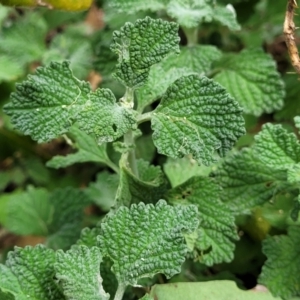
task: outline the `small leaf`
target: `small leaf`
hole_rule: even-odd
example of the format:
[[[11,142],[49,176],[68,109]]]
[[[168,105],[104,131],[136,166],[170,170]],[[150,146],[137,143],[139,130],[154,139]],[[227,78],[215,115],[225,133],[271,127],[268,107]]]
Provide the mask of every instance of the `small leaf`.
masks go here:
[[[55,261],[55,252],[41,245],[34,246],[36,247],[27,246],[24,248],[15,247],[14,252],[9,252],[6,265],[11,271],[17,279],[19,283],[24,296],[33,300],[38,300],[42,299],[47,300],[66,300],[53,280],[54,274],[54,270],[53,266]],[[16,298],[22,300],[26,298]]]
[[[279,170],[275,171],[260,161],[254,151],[248,148],[236,153],[232,154],[226,158],[224,160],[215,173],[218,182],[224,190],[221,195],[221,199],[231,205],[232,209],[240,213],[245,212],[254,207],[262,204],[271,199],[276,193],[282,191],[286,186],[286,172]]]
[[[176,23],[164,21],[160,19],[154,20],[148,17],[136,21],[135,24],[130,23],[126,23],[120,30],[113,33],[113,42],[111,46],[112,51],[119,56],[115,77],[127,87],[134,88],[144,84],[149,76],[150,67],[155,64],[160,62],[167,55],[172,52],[179,53],[179,45],[178,26]]]
[[[94,137],[88,135],[84,132],[75,126],[70,129],[70,134],[75,141],[74,147],[78,149],[78,152],[70,154],[66,156],[56,156],[46,163],[48,167],[56,168],[61,168],[69,166],[75,163],[93,162],[103,163],[113,167],[113,163],[110,160],[107,154],[106,149],[106,144],[98,145]]]
[[[273,169],[285,170],[293,166],[300,161],[300,145],[296,136],[294,133],[288,133],[281,125],[265,124],[262,128],[262,130],[259,134],[255,136],[255,144],[254,149],[262,162],[269,167]]]
[[[270,113],[283,107],[284,84],[279,74],[276,69],[276,63],[271,57],[260,49],[246,49],[238,54],[226,55],[223,61],[222,71],[213,78],[226,88],[231,95],[237,100],[244,109],[245,113],[252,114],[259,117],[263,112]]]
[[[154,132],[153,137],[154,143],[158,149],[158,152],[174,158],[179,158],[192,153],[194,159],[200,164],[208,165],[216,161],[214,154],[216,150],[220,156],[224,156],[227,151],[231,149],[238,138],[244,134],[244,121],[242,117],[242,111],[239,106],[220,85],[205,77],[199,77],[196,75],[191,75],[180,78],[169,87],[155,111],[151,121]]]
[[[58,282],[62,288],[63,292],[67,299],[71,300],[80,300],[84,299],[89,300],[108,300],[110,297],[104,290],[102,286],[102,279],[100,275],[100,264],[102,260],[100,249],[96,247],[89,248],[86,246],[82,245],[80,246],[75,246],[65,253],[59,249],[56,253],[55,275],[58,280]]]
[[[200,251],[199,261],[209,266],[219,263],[232,261],[234,257],[234,250],[235,246],[234,242],[238,240],[237,229],[235,225],[235,218],[229,206],[220,200],[220,187],[211,178],[203,177],[193,177],[179,186],[169,191],[166,196],[167,200],[171,203],[176,204],[192,204],[197,205],[199,212],[199,218],[200,222],[198,232],[198,239],[196,240],[195,247]]]
[[[129,285],[133,285],[137,284],[138,279],[145,277],[151,277],[158,273],[164,273],[168,278],[180,272],[187,250],[183,237],[183,231],[192,232],[197,228],[198,224],[196,207],[192,205],[171,207],[167,205],[165,201],[161,200],[156,205],[134,204],[130,208],[124,207],[120,207],[114,215],[107,216],[101,225],[102,231],[102,235],[98,237],[100,247],[104,256],[108,256],[114,263],[112,269],[118,280],[119,284]]]
[[[258,281],[267,286],[274,296],[278,296],[288,300],[291,297],[300,295],[300,281],[298,275],[300,271],[300,251],[299,251],[300,235],[299,226],[293,226],[288,229],[288,236],[281,235],[279,236],[268,237],[263,243],[263,253],[267,256],[267,260],[262,270],[262,273]]]

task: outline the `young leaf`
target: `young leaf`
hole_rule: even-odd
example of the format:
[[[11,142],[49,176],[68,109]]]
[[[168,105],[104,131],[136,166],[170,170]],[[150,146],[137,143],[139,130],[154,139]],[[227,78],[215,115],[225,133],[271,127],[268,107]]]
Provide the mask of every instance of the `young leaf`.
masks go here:
[[[193,205],[172,207],[167,205],[165,201],[161,200],[155,206],[151,204],[145,205],[144,203],[134,204],[130,208],[124,207],[120,207],[114,215],[107,216],[101,225],[102,233],[98,238],[99,244],[104,256],[108,256],[114,263],[112,269],[116,276],[120,285],[133,285],[137,284],[138,279],[145,277],[151,277],[158,273],[164,273],[168,278],[180,272],[187,250],[183,237],[183,231],[188,232],[193,232],[198,226],[197,208]]]
[[[91,162],[95,162],[107,164],[109,166],[114,169],[118,169],[110,160],[107,154],[106,149],[106,144],[98,145],[94,137],[88,135],[77,127],[73,126],[70,130],[70,134],[75,141],[74,147],[78,149],[78,152],[70,154],[66,156],[56,156],[47,162],[48,167],[56,168],[61,168],[69,166],[75,163]]]
[[[199,212],[199,221],[198,238],[195,244],[196,249],[201,253],[199,261],[209,266],[223,262],[230,262],[234,256],[235,241],[238,240],[237,229],[235,225],[235,218],[229,206],[220,200],[220,188],[212,178],[203,177],[193,177],[179,186],[169,191],[166,196],[167,200],[174,204],[192,204],[197,205]]]
[[[176,23],[164,21],[160,19],[154,20],[148,17],[136,21],[135,24],[130,23],[126,23],[120,30],[113,33],[113,41],[111,47],[112,51],[119,56],[115,77],[127,87],[131,88],[135,88],[145,83],[149,75],[150,67],[155,64],[158,63],[171,52],[179,53],[179,45],[178,26]]]
[[[139,178],[135,176],[124,161],[121,161],[120,180],[120,184],[119,188],[117,192],[116,199],[118,203],[124,205],[128,205],[132,203],[137,203],[141,202],[148,203],[155,203],[162,198],[165,192],[167,187],[167,183],[165,179],[164,175],[160,167],[151,165],[147,162],[140,159],[137,161],[137,165],[139,176]]]
[[[153,137],[154,143],[158,149],[158,152],[174,158],[179,158],[191,153],[196,161],[200,164],[208,165],[216,161],[214,154],[216,150],[220,156],[224,156],[227,151],[231,149],[238,138],[244,134],[244,121],[242,117],[242,110],[230,95],[217,83],[205,77],[200,77],[196,75],[189,75],[181,78],[174,82],[168,89],[164,95],[158,107],[156,108],[151,121],[154,132]]]
[[[293,166],[300,161],[300,145],[296,136],[294,133],[288,133],[281,125],[265,124],[259,134],[255,136],[255,144],[254,149],[262,162],[270,168],[275,169],[285,170]]]
[[[224,191],[221,196],[222,200],[232,206],[232,209],[240,213],[246,211],[271,199],[276,193],[282,191],[286,186],[286,172],[281,170],[274,170],[260,161],[255,152],[251,149],[247,148],[237,153],[232,154],[226,158],[224,160],[215,173],[218,183],[220,184]]]
[[[54,275],[55,275],[53,266],[55,261],[55,252],[41,245],[34,246],[36,247],[27,246],[24,248],[15,247],[14,252],[9,252],[6,265],[16,277],[21,289],[21,291],[14,290],[13,293],[21,294],[19,300],[27,299],[38,300],[42,299],[47,300],[65,300],[65,298],[62,294],[53,280]],[[25,298],[22,298],[23,294]]]
[[[265,285],[271,291],[274,296],[279,296],[285,299],[300,295],[300,279],[298,275],[300,271],[300,252],[299,254],[300,232],[298,226],[293,226],[288,229],[288,236],[283,235],[279,236],[268,237],[263,243],[263,253],[267,256],[267,260],[262,270],[262,274],[260,276],[259,282]]]
[[[225,7],[217,5],[211,0],[206,1],[190,0],[171,0],[167,6],[167,14],[173,18],[182,26],[188,28],[197,28],[201,23],[206,22],[211,22],[215,20],[219,22],[223,25],[228,26],[232,30],[239,30],[240,27],[236,20],[236,14],[234,8],[231,6],[227,6]]]
[[[68,300],[108,300],[110,297],[104,290],[102,286],[102,279],[100,275],[100,264],[102,260],[100,249],[96,247],[89,248],[83,245],[73,246],[69,251],[65,252],[58,250],[56,253],[56,262],[54,265],[55,271],[55,275],[58,280],[58,282],[62,288],[64,294]]]
[[[279,73],[277,71],[275,61],[267,54],[260,49],[247,49],[242,51],[239,55],[227,55],[224,59],[224,66],[221,66],[223,70],[213,78],[227,89],[230,94],[236,98],[244,109],[245,113],[254,114],[252,115],[259,116],[265,112],[270,113],[281,108],[283,106],[284,90],[284,85]]]

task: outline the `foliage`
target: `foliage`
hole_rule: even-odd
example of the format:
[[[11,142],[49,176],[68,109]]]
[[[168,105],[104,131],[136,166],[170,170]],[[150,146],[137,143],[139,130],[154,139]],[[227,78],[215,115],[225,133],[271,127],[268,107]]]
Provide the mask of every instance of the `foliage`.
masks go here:
[[[190,1],[182,0],[124,0],[96,1],[89,12],[68,12],[49,10],[49,5],[59,9],[74,10],[86,9],[91,1],[47,0],[48,7],[33,10],[9,8],[0,4],[0,104],[3,108],[0,117],[0,298],[4,300],[22,299],[88,299],[196,299],[200,297],[210,299],[289,299],[300,296],[298,275],[299,271],[300,147],[298,131],[300,127],[299,83],[285,74],[289,66],[286,57],[274,57],[280,47],[278,26],[282,27],[284,6],[267,0],[236,0],[229,4],[221,0]],[[7,245],[1,241],[1,232],[22,240]],[[7,5],[36,6],[35,1],[3,1]],[[269,291],[263,293],[239,289],[252,288],[258,283],[263,284]],[[103,25],[92,15],[104,12]],[[281,59],[287,64],[282,70]]]

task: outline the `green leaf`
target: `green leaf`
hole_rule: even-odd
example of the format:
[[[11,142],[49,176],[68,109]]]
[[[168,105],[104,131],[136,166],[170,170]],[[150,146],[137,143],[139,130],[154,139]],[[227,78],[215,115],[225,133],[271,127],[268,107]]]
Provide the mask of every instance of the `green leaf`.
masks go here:
[[[46,47],[45,42],[45,38],[47,31],[47,26],[45,21],[39,14],[35,13],[29,13],[18,19],[9,27],[4,27],[2,32],[0,32],[0,37],[1,41],[0,48],[0,52],[1,56],[4,54],[8,55],[12,58],[16,59],[22,67],[25,64],[39,60],[42,56],[44,52]]]
[[[220,187],[215,181],[210,178],[204,177],[193,177],[181,185],[171,190],[167,193],[166,198],[170,203],[177,204],[193,204],[197,206],[199,211],[199,218],[200,222],[198,232],[198,238],[195,244],[196,249],[200,252],[199,261],[209,266],[223,262],[229,262],[233,260],[235,246],[234,242],[238,240],[237,229],[235,225],[235,218],[229,206],[220,200]]]
[[[55,275],[53,266],[55,261],[55,252],[41,245],[34,246],[36,247],[27,246],[24,248],[15,247],[14,252],[9,252],[6,265],[11,271],[17,279],[22,291],[19,299],[27,299],[38,300],[42,299],[47,300],[63,300],[65,299],[58,288],[53,279],[54,275]],[[19,290],[15,291],[15,293],[19,294]],[[17,288],[19,285],[13,286]]]
[[[300,164],[298,163],[296,164],[291,166],[287,171],[287,179],[289,183],[294,184],[299,184],[300,182]]]
[[[11,81],[15,80],[22,75],[24,71],[22,66],[21,66],[19,62],[12,58],[7,55],[1,55],[0,58],[0,66],[1,64],[0,73],[0,82],[3,81]]]
[[[64,252],[60,250],[56,252],[55,275],[58,280],[58,282],[62,288],[63,292],[67,299],[78,300],[86,299],[87,300],[108,300],[110,297],[104,290],[102,286],[102,279],[100,275],[100,264],[102,260],[100,249],[96,247],[89,248],[86,246],[82,245],[71,248],[68,252]]]
[[[119,12],[124,12],[128,14],[132,14],[137,12],[146,10],[150,10],[154,12],[164,9],[165,5],[169,0],[151,0],[147,1],[141,0],[112,0],[109,2],[109,6],[111,6],[111,7]]]
[[[183,183],[189,179],[194,176],[208,176],[212,169],[212,167],[200,166],[199,166],[195,160],[190,157],[186,156],[186,157],[179,159],[168,158],[166,163],[165,163],[163,167],[164,171],[168,178],[173,188]]]
[[[300,271],[300,254],[299,250],[300,236],[299,226],[293,226],[288,229],[288,236],[281,235],[279,236],[268,237],[263,243],[263,253],[267,256],[267,260],[262,270],[259,281],[266,286],[271,291],[274,296],[279,296],[285,299],[289,299],[293,296],[300,296],[300,281],[298,275]]]
[[[137,160],[137,166],[139,177],[136,177],[128,167],[126,161],[122,160],[120,164],[120,185],[116,197],[117,204],[128,205],[132,203],[137,203],[141,202],[148,203],[155,203],[162,198],[165,192],[167,187],[167,183],[164,175],[160,167],[151,165],[149,162],[141,160]]]
[[[81,232],[80,238],[77,242],[76,244],[79,245],[84,245],[90,248],[97,246],[98,242],[97,241],[97,236],[101,234],[101,229],[97,226],[91,229],[89,228],[84,228]]]
[[[112,51],[119,56],[115,77],[127,87],[134,88],[144,84],[148,78],[151,66],[159,62],[170,53],[173,52],[179,53],[179,45],[178,26],[176,23],[164,21],[160,19],[154,20],[148,17],[144,19],[137,20],[134,24],[130,23],[126,23],[120,30],[113,33],[113,41],[111,47]]]
[[[217,280],[219,281],[197,282],[181,282],[165,284],[157,284],[152,287],[150,295],[151,295],[156,299],[172,300],[176,299],[195,300],[201,299],[210,300],[226,300],[230,299],[247,300],[280,300],[280,299],[273,297],[271,293],[265,290],[261,291],[257,290],[242,290],[237,287],[235,281],[223,280]]]
[[[285,170],[291,167],[300,161],[300,145],[296,136],[294,133],[289,133],[280,125],[266,124],[262,127],[262,131],[255,137],[256,144],[255,142],[254,150],[264,164],[273,169]]]
[[[299,130],[300,128],[300,116],[296,116],[294,119],[295,125]]]
[[[216,5],[214,1],[210,0],[171,0],[167,6],[167,14],[173,18],[183,27],[190,28],[194,28],[198,27],[200,23],[207,22],[218,21],[223,25],[228,26],[232,30],[239,30],[240,27],[236,20],[236,14],[234,9],[232,5],[224,7],[222,6]]]
[[[213,78],[227,89],[230,94],[236,98],[244,109],[245,113],[252,114],[259,117],[263,112],[270,113],[283,107],[283,99],[285,94],[283,81],[276,69],[276,63],[271,57],[260,49],[247,49],[242,51],[237,56],[236,54],[226,55],[223,61],[222,71]]]
[[[165,201],[161,200],[156,205],[140,203],[137,205],[133,204],[130,209],[126,207],[120,207],[114,215],[107,216],[101,225],[102,231],[102,235],[98,237],[100,247],[104,256],[108,256],[114,263],[112,269],[118,280],[119,284],[129,285],[135,285],[140,278],[147,277],[151,277],[158,273],[164,273],[168,278],[180,272],[187,250],[183,237],[183,231],[188,232],[192,232],[198,227],[197,210],[194,205],[173,207],[167,205]]]
[[[97,205],[104,211],[108,211],[115,203],[115,199],[118,186],[119,182],[119,176],[116,174],[112,174],[105,171],[98,174],[95,182],[91,182],[87,188],[84,191],[93,202]]]
[[[244,134],[244,122],[241,108],[219,84],[205,77],[200,77],[196,75],[190,75],[179,79],[172,84],[168,89],[154,113],[151,121],[154,132],[153,137],[154,144],[158,148],[158,152],[174,158],[179,158],[191,153],[194,159],[200,164],[208,165],[216,161],[214,154],[216,150],[219,156],[224,156],[227,151],[231,149],[238,138]]]
[[[66,167],[76,163],[91,162],[95,162],[102,163],[106,164],[114,169],[118,168],[110,161],[110,160],[107,154],[106,149],[106,144],[98,145],[94,137],[88,135],[77,127],[73,126],[70,130],[71,137],[75,140],[75,144],[72,145],[74,148],[79,150],[75,153],[69,154],[66,156],[56,156],[46,163],[48,167],[57,168],[55,169]]]
[[[271,199],[276,193],[282,191],[286,186],[286,172],[282,170],[274,170],[260,161],[255,152],[251,149],[247,148],[237,153],[234,153],[226,157],[215,173],[217,177],[216,179],[223,189],[221,199],[231,205],[232,209],[239,213],[245,212],[254,207],[262,204]]]

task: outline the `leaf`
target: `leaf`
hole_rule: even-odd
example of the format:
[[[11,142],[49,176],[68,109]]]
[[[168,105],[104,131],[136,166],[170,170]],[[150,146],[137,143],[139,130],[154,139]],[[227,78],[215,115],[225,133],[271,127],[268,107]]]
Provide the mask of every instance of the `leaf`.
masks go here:
[[[267,286],[274,296],[279,296],[285,299],[300,295],[300,281],[298,275],[300,271],[300,260],[299,245],[300,241],[299,226],[291,226],[288,230],[288,235],[286,236],[282,235],[269,237],[263,242],[263,253],[267,256],[267,260],[262,270],[259,280],[261,283]]]
[[[167,205],[165,201],[161,200],[155,206],[151,204],[145,205],[144,203],[134,204],[130,208],[124,207],[120,207],[114,215],[107,216],[101,225],[102,231],[102,235],[98,237],[99,245],[104,256],[108,256],[114,263],[112,269],[118,280],[119,284],[129,285],[133,285],[137,284],[138,279],[145,277],[151,277],[158,273],[164,273],[168,278],[180,272],[187,250],[183,237],[183,231],[192,232],[197,228],[198,224],[196,207],[192,205],[171,207]]]
[[[207,22],[211,22],[214,20],[219,22],[223,25],[228,26],[232,30],[239,30],[240,27],[236,20],[236,14],[234,8],[230,6],[223,7],[223,6],[216,5],[214,1],[210,0],[170,0],[166,10],[168,15],[175,19],[182,27],[191,28],[196,28],[202,23]]]
[[[295,125],[299,130],[300,128],[300,116],[296,116],[294,119]]]
[[[66,156],[56,156],[46,163],[48,167],[56,168],[56,169],[69,166],[75,163],[92,162],[104,163],[111,167],[116,168],[109,158],[106,151],[106,144],[98,145],[94,137],[88,135],[77,127],[73,126],[70,130],[70,134],[75,141],[74,148],[77,148],[79,150],[75,153],[71,153]]]
[[[225,87],[232,96],[236,98],[244,109],[245,113],[252,114],[259,117],[263,112],[270,113],[283,107],[283,99],[285,94],[283,81],[276,69],[276,63],[271,57],[260,49],[247,49],[242,51],[238,55],[234,54],[225,56],[223,62],[222,71],[214,77],[216,81]]]
[[[109,2],[109,6],[110,6],[119,12],[124,12],[128,14],[132,14],[141,11],[146,10],[150,10],[154,12],[164,9],[165,5],[168,1],[169,0],[151,0],[147,1],[141,0],[113,0]]]
[[[254,149],[262,162],[269,167],[275,170],[286,170],[294,165],[300,161],[300,145],[295,134],[293,133],[288,133],[281,125],[265,124],[262,128],[262,130],[259,134],[255,136],[255,144]]]
[[[45,142],[57,137],[69,131],[72,124],[77,120],[80,128],[88,134],[95,134],[101,143],[111,141],[121,136],[131,128],[136,128],[135,119],[132,109],[131,111],[118,105],[114,96],[110,90],[106,89],[99,89],[93,92],[87,82],[80,81],[74,77],[70,69],[68,61],[61,63],[52,63],[47,67],[42,67],[38,68],[35,75],[29,75],[27,80],[17,85],[16,92],[11,95],[11,102],[5,105],[5,112],[12,116],[12,122],[16,128],[39,142]]]
[[[230,299],[247,300],[280,300],[280,299],[273,297],[271,293],[265,290],[261,291],[257,290],[242,290],[237,287],[235,281],[223,280],[216,280],[218,281],[198,282],[180,282],[165,284],[157,284],[152,287],[150,295],[156,299],[172,300],[175,299],[196,300],[200,299],[211,300],[226,300]]]
[[[234,257],[235,241],[239,239],[237,233],[237,229],[235,225],[235,218],[229,206],[220,200],[220,188],[212,178],[202,177],[193,177],[179,186],[171,190],[167,193],[166,198],[171,204],[193,204],[197,206],[199,211],[199,219],[198,238],[195,244],[196,249],[200,252],[199,261],[209,266],[219,263],[232,261]]]
[[[93,228],[84,228],[81,232],[80,238],[77,242],[76,244],[79,245],[84,245],[90,248],[97,246],[98,242],[97,241],[97,236],[101,234],[101,230],[100,227],[97,226]]]
[[[169,157],[163,167],[164,171],[168,178],[173,188],[183,183],[189,179],[194,176],[208,176],[211,171],[212,168],[210,167],[203,166],[199,166],[195,160],[188,156],[185,157],[180,159],[174,159]]]
[[[175,158],[180,158],[185,155],[192,154],[194,159],[200,164],[208,165],[216,161],[214,154],[216,150],[219,156],[224,156],[227,151],[231,149],[238,138],[244,134],[244,121],[242,117],[242,111],[239,106],[220,85],[205,77],[199,77],[196,75],[189,75],[181,78],[174,82],[168,89],[162,98],[161,102],[155,110],[151,121],[153,131],[153,141],[159,153]]]
[[[120,30],[113,33],[113,41],[111,45],[111,50],[119,56],[118,63],[116,69],[115,77],[127,87],[134,88],[144,84],[148,78],[151,66],[159,62],[170,53],[173,52],[179,53],[179,44],[178,27],[177,23],[164,21],[160,19],[154,20],[148,17],[136,21],[135,24],[130,23],[126,23]]]
[[[102,286],[102,279],[100,275],[100,264],[102,260],[100,249],[96,247],[89,248],[86,246],[81,245],[72,248],[68,251],[64,253],[61,249],[56,252],[56,262],[54,266],[55,270],[55,275],[59,283],[63,290],[63,292],[67,299],[78,300],[84,299],[89,300],[105,300],[110,298],[108,293],[107,295]]]
[[[287,179],[289,183],[294,184],[299,184],[300,182],[300,164],[298,163],[296,164],[291,166],[287,171]]]
[[[45,299],[46,300],[63,300],[65,299],[53,280],[54,274],[54,270],[53,265],[55,261],[55,252],[41,245],[34,246],[36,247],[27,246],[24,248],[15,247],[14,251],[8,253],[8,257],[6,263],[6,265],[11,271],[17,279],[20,285],[22,291],[21,297],[16,299],[22,300],[28,298],[35,300]],[[21,298],[24,294],[24,298]]]
[[[22,75],[24,71],[21,65],[16,61],[17,60],[12,58],[7,55],[1,55],[0,58],[0,63],[1,67],[0,72],[0,82],[3,81],[11,81],[15,80]]]
[[[97,174],[96,181],[89,184],[89,185],[84,191],[92,201],[104,211],[108,211],[115,203],[115,199],[118,186],[119,182],[119,176],[116,174],[112,174],[105,171]]]
[[[165,179],[164,175],[160,167],[151,165],[149,162],[141,160],[137,160],[137,166],[139,177],[135,176],[132,172],[128,167],[126,161],[121,160],[120,165],[120,184],[119,188],[117,192],[116,199],[119,205],[124,205],[128,206],[132,203],[137,203],[141,202],[148,203],[155,203],[162,198],[165,192],[167,187],[167,183]]]
[[[281,191],[286,188],[286,172],[281,170],[274,170],[260,161],[254,151],[248,148],[236,153],[230,155],[226,158],[224,160],[215,173],[216,179],[224,191],[221,196],[222,201],[226,202],[231,206],[233,210],[239,213],[245,212],[254,207],[262,204],[271,199],[276,193]]]

